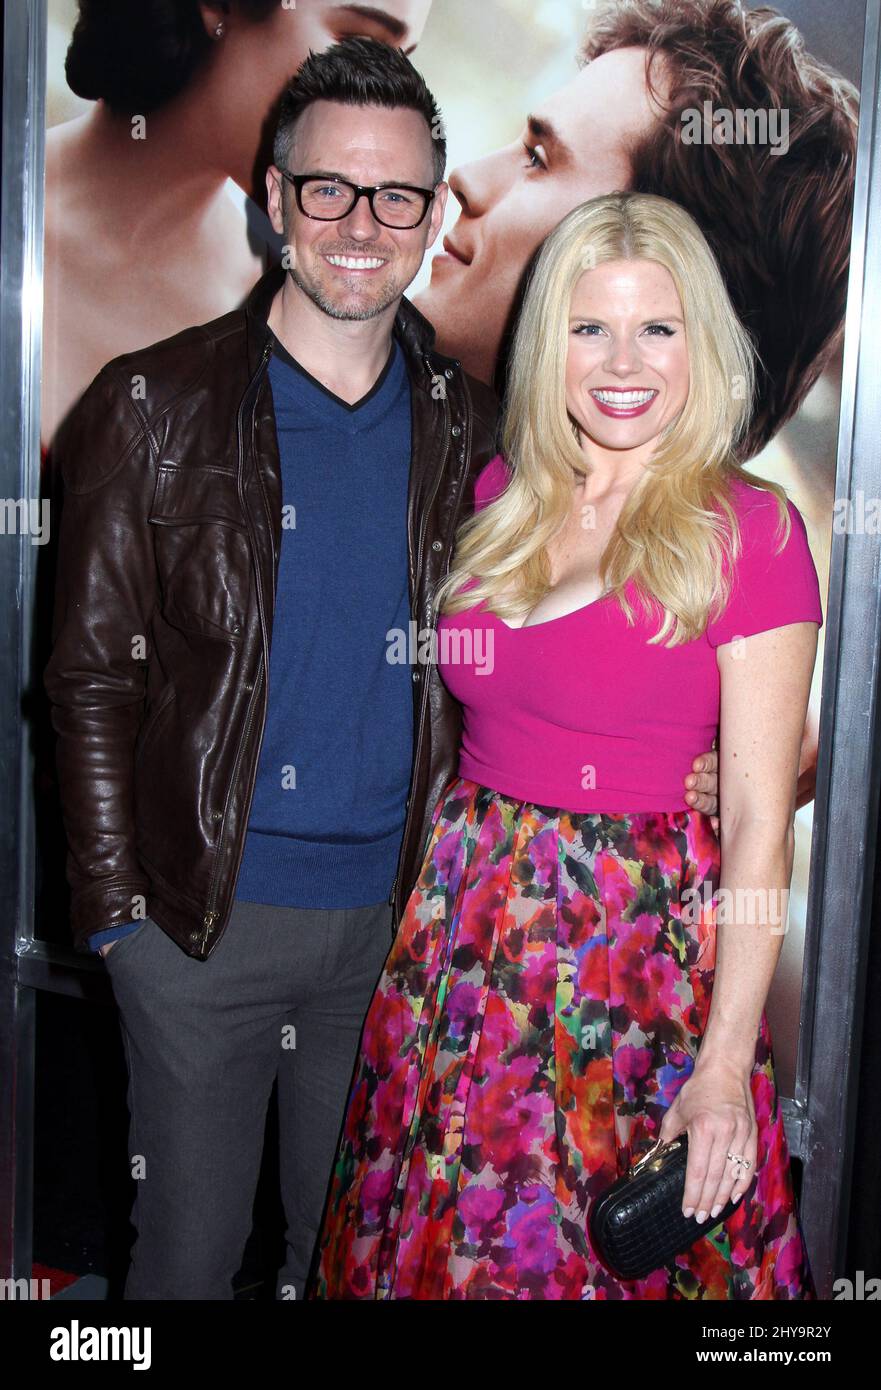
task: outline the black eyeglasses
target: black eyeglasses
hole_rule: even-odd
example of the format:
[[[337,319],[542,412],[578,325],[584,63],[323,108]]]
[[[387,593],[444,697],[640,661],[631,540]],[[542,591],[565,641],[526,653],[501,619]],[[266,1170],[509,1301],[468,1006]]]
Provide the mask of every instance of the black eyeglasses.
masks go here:
[[[382,225],[400,229],[413,229],[421,224],[435,195],[435,190],[400,184],[383,184],[375,186],[359,186],[335,176],[296,175],[286,170],[280,170],[284,178],[294,186],[298,208],[303,214],[315,220],[330,221],[340,220],[353,210],[360,198],[367,197],[373,217]]]

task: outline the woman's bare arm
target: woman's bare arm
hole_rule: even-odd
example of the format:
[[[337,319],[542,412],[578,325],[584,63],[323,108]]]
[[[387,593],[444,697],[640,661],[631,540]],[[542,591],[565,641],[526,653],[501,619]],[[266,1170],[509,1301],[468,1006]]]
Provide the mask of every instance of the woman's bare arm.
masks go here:
[[[720,753],[721,892],[712,1006],[700,1052],[707,1057],[727,1056],[751,1068],[759,1023],[782,944],[794,846],[794,816],[800,752],[817,644],[817,623],[802,621],[718,647],[717,657],[721,680]]]
[[[757,1132],[749,1085],[760,1019],[782,944],[793,855],[793,825],[800,752],[817,644],[817,623],[801,622],[742,638],[717,648],[721,687],[719,767],[722,865],[718,895],[715,972],[710,1013],[693,1072],[667,1113],[660,1133],[666,1140],[688,1128],[690,1152],[683,1209],[709,1213],[746,1190],[755,1168]],[[742,1153],[753,1165],[737,1180],[727,1152]]]

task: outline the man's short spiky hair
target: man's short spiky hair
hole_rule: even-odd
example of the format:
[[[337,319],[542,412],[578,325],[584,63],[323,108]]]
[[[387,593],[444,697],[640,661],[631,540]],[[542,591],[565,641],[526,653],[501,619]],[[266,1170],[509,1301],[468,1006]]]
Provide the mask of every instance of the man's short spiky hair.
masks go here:
[[[354,37],[343,40],[319,53],[310,52],[282,95],[272,157],[279,168],[286,168],[296,124],[302,114],[313,102],[321,100],[356,106],[378,106],[389,109],[401,108],[417,111],[424,116],[432,138],[435,185],[443,180],[446,162],[446,141],[439,107],[424,80],[403,51],[369,38]]]

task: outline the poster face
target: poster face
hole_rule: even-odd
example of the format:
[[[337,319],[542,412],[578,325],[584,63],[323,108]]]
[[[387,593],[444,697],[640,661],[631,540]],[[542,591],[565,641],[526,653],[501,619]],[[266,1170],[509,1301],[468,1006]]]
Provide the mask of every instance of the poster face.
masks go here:
[[[745,20],[738,5],[681,0],[649,84],[645,69],[658,7],[649,0],[390,0],[368,7],[317,0],[256,0],[224,9],[180,2],[180,31],[159,36],[147,2],[104,7],[116,19],[82,24],[77,0],[48,0],[48,42],[42,442],[48,453],[56,426],[106,360],[237,306],[279,247],[261,206],[270,114],[282,86],[308,52],[355,33],[384,40],[410,51],[444,111],[450,190],[444,229],[408,294],[437,328],[439,346],[482,380],[503,388],[505,353],[525,274],[542,240],[573,207],[597,194],[633,186],[681,201],[698,220],[718,257],[734,304],[756,341],[765,370],[747,467],[784,485],[805,519],[825,606],[832,530],[842,348],[864,15],[863,0],[786,0],[766,16],[746,63]],[[797,1042],[823,645],[821,632],[804,752],[789,925],[768,1005],[781,1093],[792,1094]],[[745,61],[740,82],[732,81],[731,47],[740,41]]]

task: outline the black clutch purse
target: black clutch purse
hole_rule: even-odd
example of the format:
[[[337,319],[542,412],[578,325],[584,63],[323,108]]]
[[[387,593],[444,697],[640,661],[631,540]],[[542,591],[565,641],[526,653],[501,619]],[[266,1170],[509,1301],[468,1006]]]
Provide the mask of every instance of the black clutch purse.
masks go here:
[[[668,1263],[699,1239],[711,1233],[738,1209],[739,1202],[729,1201],[715,1218],[709,1217],[702,1223],[682,1213],[688,1151],[686,1133],[665,1144],[659,1139],[643,1157],[592,1202],[588,1218],[589,1233],[595,1252],[603,1265],[621,1280],[639,1280]]]

